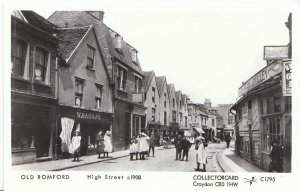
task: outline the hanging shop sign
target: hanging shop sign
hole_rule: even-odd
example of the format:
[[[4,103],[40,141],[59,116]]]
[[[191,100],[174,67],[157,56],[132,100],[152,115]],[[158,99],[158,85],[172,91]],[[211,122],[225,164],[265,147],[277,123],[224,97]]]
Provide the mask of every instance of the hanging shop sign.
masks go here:
[[[241,86],[238,91],[238,96],[240,97],[244,95],[250,90],[262,83],[274,76],[282,72],[282,62],[280,61],[274,61],[274,62],[268,65],[254,75]]]
[[[137,103],[143,102],[143,93],[136,93],[132,94],[132,102]]]
[[[284,59],[289,57],[289,46],[264,46],[264,60],[279,60]]]
[[[292,96],[292,84],[291,71],[292,73],[291,65],[291,61],[283,61],[282,79],[283,85],[282,84],[283,91],[283,96]]]

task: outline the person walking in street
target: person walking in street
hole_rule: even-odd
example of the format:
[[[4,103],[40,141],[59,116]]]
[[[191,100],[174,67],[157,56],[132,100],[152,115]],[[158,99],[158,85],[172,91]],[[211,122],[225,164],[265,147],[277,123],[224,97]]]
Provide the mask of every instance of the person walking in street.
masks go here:
[[[205,139],[203,137],[199,136],[195,141],[195,142],[196,155],[197,167],[196,171],[199,171],[206,172],[206,165],[207,163],[206,152],[203,142]],[[200,166],[202,166],[202,169],[200,169]]]
[[[174,140],[175,147],[176,151],[176,159],[174,160],[181,160],[182,148],[181,140],[182,141],[181,135],[177,135]]]
[[[111,153],[112,151],[112,145],[110,135],[111,135],[110,131],[106,131],[105,135],[104,136],[104,158],[106,153],[106,158],[108,158],[108,153]]]
[[[155,147],[156,141],[156,139],[154,133],[152,133],[150,138],[149,141],[149,145],[148,158],[152,149],[152,154],[154,158]]]
[[[72,137],[71,144],[69,148],[69,151],[72,155],[73,153],[74,159],[72,162],[75,162],[77,160],[78,163],[79,161],[79,155],[80,151],[81,139],[80,133],[77,129],[74,133],[74,136]]]
[[[134,160],[133,159],[134,154],[136,156],[136,160],[138,160],[138,140],[133,136],[130,143],[130,147],[129,151],[130,155],[130,160]]]
[[[279,147],[279,142],[276,140],[275,139],[272,143],[272,149],[270,155],[271,161],[269,167],[269,172],[282,172],[283,168],[283,162],[282,157],[283,153],[283,149],[280,145]]]
[[[182,158],[181,160],[183,161],[186,156],[186,161],[188,161],[188,153],[191,146],[191,144],[189,140],[185,137],[183,137],[181,142],[182,148],[183,153]]]
[[[104,142],[104,136],[102,135],[102,131],[100,130],[97,134],[96,136],[97,150],[99,160],[101,157],[102,152],[104,156],[102,157],[105,157],[104,148],[105,147]]]
[[[146,142],[150,139],[149,138],[145,133],[141,133],[140,135],[139,146],[140,159],[143,160],[145,160],[145,154],[147,154],[149,147],[148,143]]]
[[[225,138],[226,143],[227,147],[228,148],[229,148],[231,139],[231,136],[228,134]]]

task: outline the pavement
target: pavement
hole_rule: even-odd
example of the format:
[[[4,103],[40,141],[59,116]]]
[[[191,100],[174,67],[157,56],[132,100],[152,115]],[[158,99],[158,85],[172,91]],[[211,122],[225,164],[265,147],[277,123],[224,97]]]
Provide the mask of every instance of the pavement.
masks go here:
[[[14,170],[21,171],[58,171],[65,170],[77,167],[85,166],[93,164],[112,160],[124,157],[129,157],[129,150],[125,150],[123,151],[119,151],[111,153],[110,153],[108,158],[102,158],[98,159],[98,155],[94,154],[96,155],[81,156],[79,162],[70,162],[74,159],[73,158],[67,159],[54,160],[42,162],[40,162],[25,164],[16,165],[12,166],[13,171]],[[162,146],[160,147],[156,147],[157,150],[166,150]],[[170,149],[175,147],[171,146]]]
[[[223,150],[218,152],[217,155],[217,160],[220,166],[224,172],[265,172],[265,171],[256,166],[252,164],[246,160],[237,155],[234,151],[234,144],[235,143],[231,142],[231,146],[227,149],[226,147],[226,143],[224,142],[220,144],[224,144],[224,148]]]
[[[72,162],[73,158],[48,161],[17,165],[12,166],[12,170],[23,171],[63,171],[61,170],[90,171],[100,170],[103,171],[120,171],[124,170],[137,171],[141,170],[144,171],[194,171],[196,166],[196,155],[194,151],[194,144],[189,151],[189,162],[181,161],[175,161],[175,150],[173,145],[168,150],[162,147],[156,147],[155,157],[146,157],[146,160],[139,160],[129,161],[129,151],[127,150],[110,153],[109,157],[98,159],[97,155],[81,156],[79,162]],[[226,148],[226,142],[222,142],[220,143],[209,143],[207,149],[206,148],[208,162],[207,167],[207,172],[266,172],[235,154],[234,149],[234,144],[232,141],[229,149]]]

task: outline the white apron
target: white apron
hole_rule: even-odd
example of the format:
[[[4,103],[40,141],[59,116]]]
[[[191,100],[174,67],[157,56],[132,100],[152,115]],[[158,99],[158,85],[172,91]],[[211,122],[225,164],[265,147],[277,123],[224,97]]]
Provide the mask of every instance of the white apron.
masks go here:
[[[206,151],[204,146],[203,143],[201,145],[200,143],[197,151],[196,149],[196,161],[199,163],[206,164]]]
[[[112,152],[112,147],[111,140],[110,136],[106,136],[105,134],[104,139],[104,152]]]
[[[77,149],[79,149],[80,146],[81,136],[74,136],[72,139],[69,149],[69,153],[74,154]]]

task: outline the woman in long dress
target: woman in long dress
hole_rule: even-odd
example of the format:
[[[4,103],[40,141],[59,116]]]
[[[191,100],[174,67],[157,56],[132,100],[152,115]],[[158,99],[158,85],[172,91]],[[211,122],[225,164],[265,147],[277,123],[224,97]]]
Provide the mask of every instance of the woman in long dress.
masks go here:
[[[100,130],[96,136],[97,148],[98,158],[102,158],[101,157],[102,152],[105,156],[104,151],[104,136],[102,135],[102,131]]]
[[[107,155],[106,157],[108,158],[108,153],[111,153],[112,151],[112,146],[111,139],[110,135],[111,135],[110,131],[107,131],[104,136],[104,158],[106,153]]]
[[[79,155],[80,149],[81,137],[79,133],[80,132],[76,130],[74,133],[75,134],[72,138],[70,147],[69,148],[69,153],[73,154],[74,156],[74,160],[71,162],[75,162],[77,158],[77,162],[79,162]]]
[[[196,144],[195,148],[196,150],[196,155],[197,167],[196,171],[201,171],[206,172],[206,166],[207,160],[206,151],[203,143],[204,139],[203,137],[198,137],[195,142]],[[200,169],[200,165],[203,166],[201,170]]]

